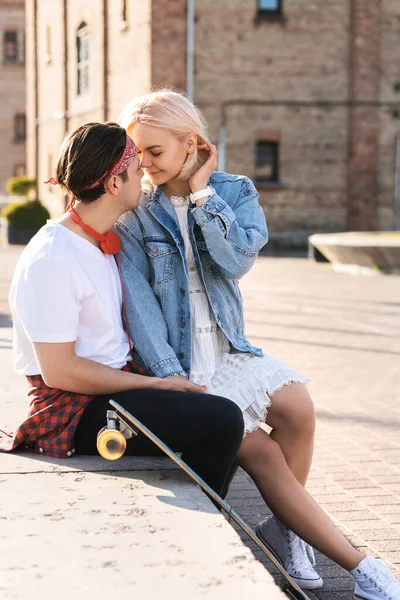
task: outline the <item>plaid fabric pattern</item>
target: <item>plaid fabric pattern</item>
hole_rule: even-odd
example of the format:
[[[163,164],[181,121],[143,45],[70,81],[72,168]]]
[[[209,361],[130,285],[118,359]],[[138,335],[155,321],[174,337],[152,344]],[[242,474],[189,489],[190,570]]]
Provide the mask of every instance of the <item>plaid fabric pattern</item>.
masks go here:
[[[40,454],[60,458],[64,458],[72,456],[74,452],[74,437],[77,426],[85,408],[95,397],[94,395],[77,394],[53,388],[47,386],[40,375],[27,376],[30,387],[28,394],[30,402],[26,418],[13,433],[0,428],[0,451],[9,452],[20,446],[24,446]],[[129,362],[121,370],[144,375],[144,371],[134,362]]]

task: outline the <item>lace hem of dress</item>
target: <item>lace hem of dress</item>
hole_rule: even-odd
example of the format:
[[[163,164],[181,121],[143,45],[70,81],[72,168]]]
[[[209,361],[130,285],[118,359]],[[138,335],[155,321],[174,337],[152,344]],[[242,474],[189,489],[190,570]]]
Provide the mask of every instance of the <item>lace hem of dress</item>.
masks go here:
[[[266,403],[262,409],[260,419],[254,412],[251,405],[243,412],[244,424],[244,436],[252,432],[257,430],[264,423],[265,425],[267,419],[268,411],[269,406],[271,406],[272,402],[270,398],[274,396],[277,392],[281,391],[284,387],[293,383],[302,383],[307,384],[310,380],[306,378],[301,377],[297,379],[291,379],[282,384],[274,393],[269,395],[269,403]]]
[[[271,368],[268,365],[268,359],[258,359],[255,357],[247,361],[245,369],[246,373],[240,372],[228,382],[222,386],[217,388],[213,386],[212,393],[226,397],[232,400],[242,409],[246,434],[259,428],[262,423],[265,423],[268,413],[268,409],[271,405],[273,396],[285,386],[294,383],[308,383],[309,379],[301,375],[289,366],[271,372]],[[262,360],[265,364],[259,364]]]

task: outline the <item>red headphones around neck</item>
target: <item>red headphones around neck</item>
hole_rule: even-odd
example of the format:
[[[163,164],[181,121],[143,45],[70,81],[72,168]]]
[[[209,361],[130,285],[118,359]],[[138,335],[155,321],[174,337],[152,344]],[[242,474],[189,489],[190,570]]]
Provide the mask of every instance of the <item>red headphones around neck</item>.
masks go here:
[[[83,230],[100,242],[101,249],[105,254],[110,255],[118,254],[121,248],[121,243],[120,239],[116,233],[112,231],[108,231],[106,234],[101,234],[85,223],[82,220],[72,207],[69,211],[72,220],[83,228]]]
[[[100,242],[100,247],[104,254],[109,255],[116,255],[116,260],[120,276],[123,298],[122,303],[122,307],[125,323],[125,330],[127,335],[129,348],[131,350],[133,346],[129,331],[128,316],[126,306],[126,294],[120,258],[118,254],[121,249],[121,240],[115,232],[109,230],[106,234],[101,234],[85,223],[82,220],[72,207],[68,209],[68,211],[73,221],[79,225],[91,236]]]

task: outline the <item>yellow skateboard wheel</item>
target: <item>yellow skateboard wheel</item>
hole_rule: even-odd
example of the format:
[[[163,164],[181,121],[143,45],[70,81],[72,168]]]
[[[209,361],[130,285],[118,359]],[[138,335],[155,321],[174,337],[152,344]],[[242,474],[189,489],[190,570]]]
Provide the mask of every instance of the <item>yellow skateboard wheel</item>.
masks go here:
[[[104,427],[98,434],[97,439],[97,450],[102,457],[108,460],[116,460],[123,456],[127,447],[126,439],[120,431]]]

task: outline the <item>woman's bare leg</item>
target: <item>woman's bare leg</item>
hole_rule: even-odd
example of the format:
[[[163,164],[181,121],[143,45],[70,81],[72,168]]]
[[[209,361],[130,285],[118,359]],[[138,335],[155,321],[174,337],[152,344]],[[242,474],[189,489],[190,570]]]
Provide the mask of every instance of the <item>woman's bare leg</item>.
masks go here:
[[[272,397],[272,403],[268,410],[268,414],[266,422],[272,429],[270,436],[279,444],[286,459],[287,464],[294,475],[301,485],[305,486],[311,465],[314,446],[315,418],[314,406],[310,396],[304,384],[293,383],[285,386]]]
[[[352,547],[346,539],[333,524],[329,518],[297,480],[288,466],[283,452],[278,443],[274,440],[261,428],[245,436],[238,454],[238,463],[253,479],[263,497],[278,518],[301,538],[343,567],[348,570],[354,569],[365,556]]]

